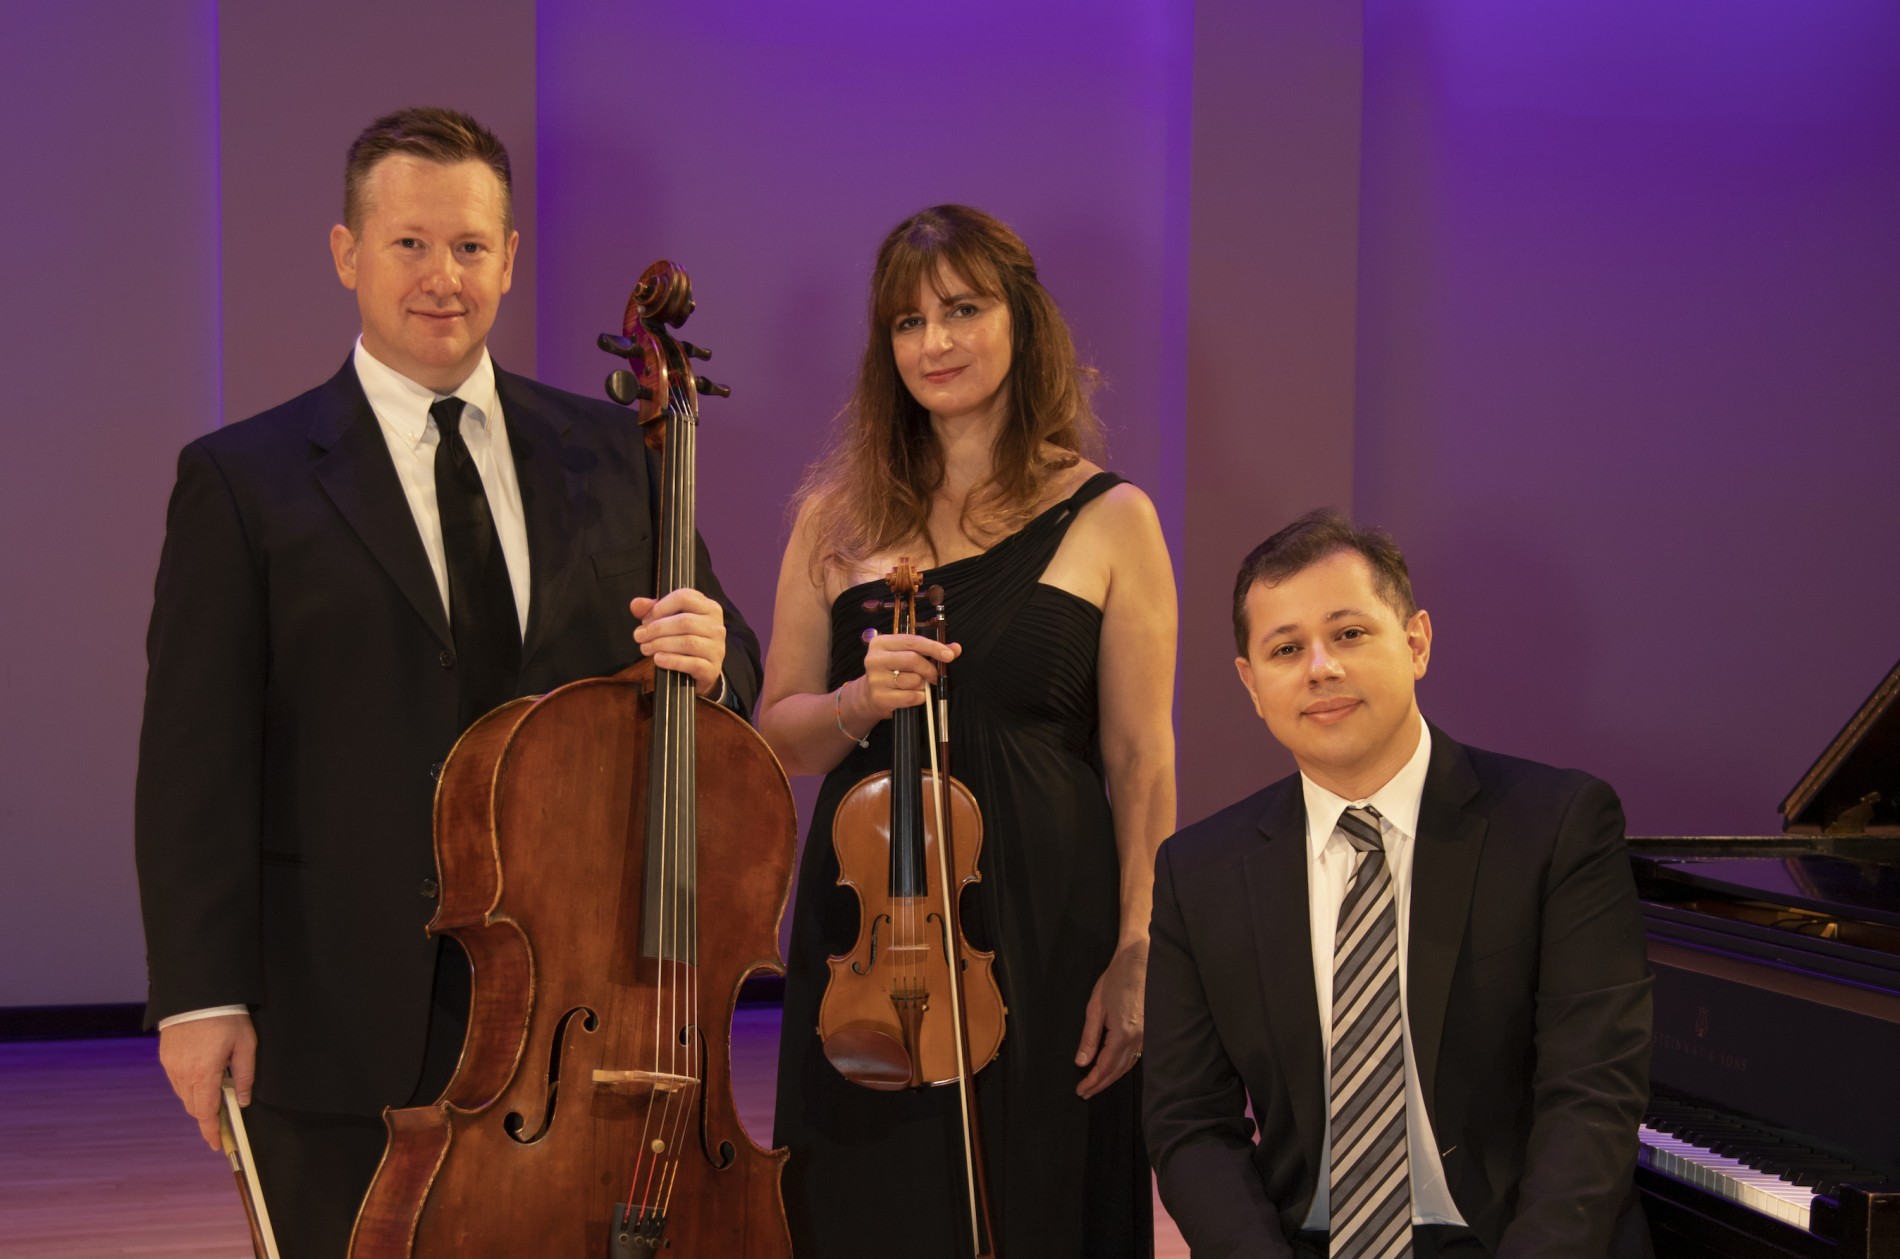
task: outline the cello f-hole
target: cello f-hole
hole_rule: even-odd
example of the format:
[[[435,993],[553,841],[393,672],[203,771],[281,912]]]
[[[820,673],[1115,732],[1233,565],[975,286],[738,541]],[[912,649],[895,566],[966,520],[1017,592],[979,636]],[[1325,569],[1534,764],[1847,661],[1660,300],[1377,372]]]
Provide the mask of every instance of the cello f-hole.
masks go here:
[[[592,1032],[598,1027],[598,1018],[593,1010],[579,1006],[562,1016],[550,1041],[542,1119],[533,1133],[522,1135],[527,1122],[526,1117],[517,1111],[511,1111],[504,1118],[503,1125],[505,1133],[519,1144],[530,1145],[540,1140],[551,1126],[556,1108],[563,1048],[570,1023],[578,1017],[582,1019],[581,1029]]]

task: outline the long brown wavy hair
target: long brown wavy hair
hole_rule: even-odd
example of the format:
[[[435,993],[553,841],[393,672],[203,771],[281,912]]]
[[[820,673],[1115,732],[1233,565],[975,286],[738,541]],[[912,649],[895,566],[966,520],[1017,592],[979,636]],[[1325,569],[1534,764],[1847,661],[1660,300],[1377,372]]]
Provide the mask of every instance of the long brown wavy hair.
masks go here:
[[[810,468],[793,506],[813,503],[814,573],[832,564],[845,569],[910,538],[926,536],[930,505],[945,476],[943,456],[926,411],[909,392],[896,369],[891,332],[899,315],[910,310],[925,279],[945,298],[942,275],[951,270],[983,294],[1008,305],[1013,342],[1004,418],[993,443],[991,477],[971,491],[958,522],[967,537],[993,537],[1011,531],[1033,517],[1050,477],[1101,451],[1100,425],[1088,402],[1097,373],[1077,363],[1071,334],[1056,304],[1039,282],[1033,259],[1021,239],[995,217],[966,205],[944,204],[920,211],[898,224],[879,248],[872,281],[867,341],[852,398],[839,418],[831,448]],[[1067,454],[1045,458],[1045,443]]]

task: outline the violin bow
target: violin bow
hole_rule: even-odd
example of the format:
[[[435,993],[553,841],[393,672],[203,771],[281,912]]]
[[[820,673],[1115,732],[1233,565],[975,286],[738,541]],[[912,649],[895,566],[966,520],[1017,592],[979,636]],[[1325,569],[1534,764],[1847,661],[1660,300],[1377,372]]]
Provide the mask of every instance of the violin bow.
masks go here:
[[[952,884],[950,822],[943,803],[943,781],[948,772],[949,727],[948,664],[939,665],[939,680],[924,706],[934,814],[936,822],[939,883],[946,937],[952,953],[949,967],[953,1022],[955,1030],[966,1189],[974,1259],[1000,1259],[993,1229],[972,1077],[960,951],[962,935],[956,904],[958,891]],[[945,642],[946,617],[943,588],[938,584],[925,592],[936,610],[932,623],[938,642]]]

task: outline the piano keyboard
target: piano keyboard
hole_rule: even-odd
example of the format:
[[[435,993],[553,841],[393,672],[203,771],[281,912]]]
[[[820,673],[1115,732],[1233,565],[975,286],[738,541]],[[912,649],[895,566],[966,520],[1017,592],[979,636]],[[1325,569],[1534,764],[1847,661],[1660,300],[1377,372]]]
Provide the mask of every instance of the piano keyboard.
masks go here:
[[[1841,1185],[1881,1179],[1877,1174],[1719,1111],[1677,1098],[1658,1088],[1639,1130],[1639,1165],[1669,1175],[1779,1221],[1813,1233],[1813,1205],[1818,1195],[1839,1199]]]
[[[1659,1171],[1801,1229],[1809,1229],[1814,1188],[1796,1185],[1787,1180],[1644,1124],[1639,1127],[1639,1165]]]

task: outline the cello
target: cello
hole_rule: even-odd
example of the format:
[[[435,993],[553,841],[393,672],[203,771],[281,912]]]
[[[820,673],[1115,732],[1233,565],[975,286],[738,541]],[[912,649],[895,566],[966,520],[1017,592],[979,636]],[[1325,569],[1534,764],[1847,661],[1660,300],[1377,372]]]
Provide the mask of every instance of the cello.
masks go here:
[[[996,1058],[1004,1031],[1005,1009],[993,972],[994,953],[972,947],[961,931],[959,902],[962,891],[982,878],[976,867],[982,839],[981,811],[969,789],[949,775],[948,666],[942,666],[936,689],[922,704],[894,714],[892,769],[870,775],[847,791],[834,813],[833,840],[839,859],[838,883],[855,891],[860,904],[860,935],[849,952],[828,958],[831,975],[819,1010],[819,1032],[828,1061],[846,1078],[864,1087],[886,1091],[954,1084],[958,1090],[971,1253],[977,1259],[998,1259],[972,1077]],[[927,593],[937,615],[920,623],[916,608],[922,579],[906,558],[885,577],[892,599],[867,601],[865,610],[890,610],[893,635],[933,629],[941,642],[946,624],[943,590],[935,585]]]
[[[455,938],[471,959],[473,988],[467,1036],[455,1073],[435,1104],[384,1112],[390,1142],[354,1226],[350,1259],[653,1259],[789,1259],[791,1248],[779,1185],[786,1152],[759,1148],[740,1125],[731,1093],[730,1023],[740,984],[753,971],[782,972],[777,936],[796,840],[795,806],[778,760],[743,717],[695,694],[693,678],[642,662],[611,677],[585,680],[496,708],[464,733],[441,773],[434,807],[440,899],[428,932]],[[607,392],[623,405],[638,405],[647,445],[663,451],[657,597],[694,582],[697,396],[730,392],[694,374],[689,360],[708,353],[670,335],[694,310],[689,278],[678,266],[660,261],[644,271],[628,303],[621,334],[600,341],[634,368],[610,375]]]

